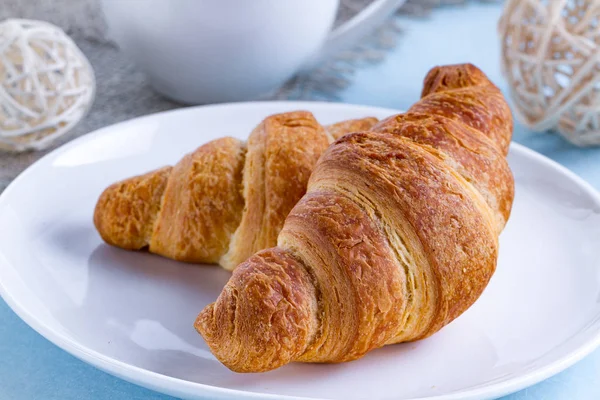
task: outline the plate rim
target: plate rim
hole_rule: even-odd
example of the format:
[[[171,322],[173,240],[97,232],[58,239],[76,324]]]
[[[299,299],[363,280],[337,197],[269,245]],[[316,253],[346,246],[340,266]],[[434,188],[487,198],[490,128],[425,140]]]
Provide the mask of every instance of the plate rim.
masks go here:
[[[174,396],[198,396],[205,395],[217,399],[244,399],[328,400],[324,398],[303,397],[246,391],[193,382],[144,369],[102,354],[85,346],[41,322],[25,307],[21,305],[0,279],[0,295],[15,314],[31,328],[47,340],[78,359],[118,378],[155,391]],[[354,108],[357,112],[386,113],[391,115],[402,111],[390,108],[355,104],[312,101],[252,101],[186,107],[146,115],[123,121],[103,127],[74,139],[49,152],[20,173],[5,189],[0,195],[0,209],[7,202],[13,189],[49,159],[94,138],[110,133],[113,129],[121,129],[147,119],[158,119],[182,113],[191,113],[219,108],[280,107],[294,109],[329,108]],[[490,398],[507,395],[540,382],[566,369],[582,359],[600,346],[600,328],[596,333],[577,347],[558,359],[518,376],[473,389],[468,389],[446,394],[414,398],[409,400],[459,400]],[[600,193],[590,184],[573,172],[557,162],[521,144],[511,142],[510,151],[549,168],[569,179],[600,205]],[[10,264],[0,252],[0,268]]]

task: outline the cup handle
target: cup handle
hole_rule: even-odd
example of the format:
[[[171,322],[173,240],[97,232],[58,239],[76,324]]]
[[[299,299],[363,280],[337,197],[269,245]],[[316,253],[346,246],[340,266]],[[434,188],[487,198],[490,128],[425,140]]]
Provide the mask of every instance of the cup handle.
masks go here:
[[[300,71],[305,72],[313,68],[324,61],[333,54],[349,47],[359,39],[373,30],[401,6],[407,0],[375,0],[362,11],[330,33],[320,50],[303,65]]]

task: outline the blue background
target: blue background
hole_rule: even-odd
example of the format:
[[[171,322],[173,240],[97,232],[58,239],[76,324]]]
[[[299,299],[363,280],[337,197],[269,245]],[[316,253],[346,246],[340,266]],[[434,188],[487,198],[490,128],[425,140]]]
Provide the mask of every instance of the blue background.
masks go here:
[[[499,50],[496,26],[502,8],[497,5],[472,4],[467,7],[450,7],[437,10],[428,20],[403,20],[402,26],[405,30],[397,48],[390,53],[382,64],[362,68],[356,73],[351,86],[340,95],[343,102],[406,109],[419,97],[423,76],[430,67],[437,64],[471,62],[479,66],[506,92],[499,65]],[[0,300],[0,399],[20,400],[25,399],[63,400],[92,398],[102,400],[168,399],[172,398],[135,386],[104,373],[65,353],[32,330],[13,313],[4,302]],[[504,398],[508,400],[553,399],[600,399],[600,349],[571,368],[539,384]],[[578,149],[555,135],[532,133],[517,123],[514,140],[536,150],[566,166],[596,187],[600,189],[600,149]]]

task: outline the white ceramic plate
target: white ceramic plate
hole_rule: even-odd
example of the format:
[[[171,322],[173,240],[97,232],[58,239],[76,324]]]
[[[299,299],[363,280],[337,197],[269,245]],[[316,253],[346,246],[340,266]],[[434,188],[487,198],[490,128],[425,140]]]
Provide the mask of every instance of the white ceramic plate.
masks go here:
[[[147,254],[123,251],[103,244],[92,226],[92,212],[99,193],[114,181],[177,161],[182,155],[209,140],[228,134],[242,138],[266,115],[287,110],[308,108],[323,123],[370,115],[386,117],[395,111],[339,104],[278,102],[274,103],[246,103],[195,108],[154,115],[108,127],[74,141],[42,159],[24,173],[0,196],[0,292],[9,305],[34,329],[71,354],[110,373],[143,386],[180,397],[221,399],[294,397],[337,399],[480,399],[500,396],[537,382],[573,364],[594,349],[600,342],[600,196],[587,184],[557,164],[518,145],[513,145],[509,158],[516,180],[516,198],[511,219],[501,238],[501,252],[497,272],[479,301],[460,318],[426,341],[382,348],[355,362],[333,365],[293,364],[265,374],[234,374],[218,363],[192,325],[198,312],[217,297],[229,274],[215,266],[189,266]]]

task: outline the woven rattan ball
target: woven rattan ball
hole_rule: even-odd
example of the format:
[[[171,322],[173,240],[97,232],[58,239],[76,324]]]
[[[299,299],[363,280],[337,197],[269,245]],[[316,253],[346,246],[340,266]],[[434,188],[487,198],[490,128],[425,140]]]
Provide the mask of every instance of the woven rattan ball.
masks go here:
[[[515,108],[515,113],[518,119],[533,130],[540,131],[555,129],[569,141],[580,146],[600,145],[600,1],[595,0],[507,0],[499,25],[502,47],[503,71],[508,81]]]
[[[67,132],[85,115],[93,100],[95,88],[95,83],[93,71],[88,61],[72,40],[59,28],[51,24],[39,21],[10,19],[0,23],[0,150],[19,151],[31,149],[41,149],[49,145],[51,141]]]

